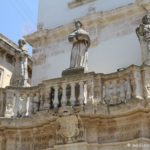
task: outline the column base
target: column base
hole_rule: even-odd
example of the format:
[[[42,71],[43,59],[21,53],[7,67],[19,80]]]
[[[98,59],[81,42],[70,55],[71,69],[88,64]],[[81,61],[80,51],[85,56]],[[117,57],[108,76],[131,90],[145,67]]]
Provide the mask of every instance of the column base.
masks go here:
[[[83,74],[84,72],[84,68],[82,67],[78,68],[69,68],[65,70],[62,72],[62,76],[74,75],[79,74]]]

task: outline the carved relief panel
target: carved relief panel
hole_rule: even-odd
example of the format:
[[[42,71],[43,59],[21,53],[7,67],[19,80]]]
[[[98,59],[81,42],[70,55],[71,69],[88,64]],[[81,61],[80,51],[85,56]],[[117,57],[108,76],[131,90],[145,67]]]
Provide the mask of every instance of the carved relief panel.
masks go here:
[[[130,81],[128,77],[125,78],[119,79],[118,79],[107,81],[103,83],[103,94],[102,101],[103,103],[113,105],[122,103],[126,103],[130,98],[131,100],[131,85]]]
[[[15,98],[14,91],[10,90],[8,90],[6,94],[6,104],[5,113],[5,117],[10,117],[14,116],[15,101]]]

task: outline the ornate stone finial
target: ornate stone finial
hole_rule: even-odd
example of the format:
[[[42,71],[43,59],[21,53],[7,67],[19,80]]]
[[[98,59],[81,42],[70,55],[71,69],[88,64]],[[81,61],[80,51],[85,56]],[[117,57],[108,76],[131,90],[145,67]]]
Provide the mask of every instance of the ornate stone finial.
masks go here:
[[[71,54],[70,64],[70,68],[85,68],[86,70],[87,66],[88,52],[87,52],[90,45],[90,40],[89,33],[82,28],[83,26],[83,24],[78,20],[76,21],[75,22],[75,29],[68,37],[69,42],[73,44]]]
[[[143,64],[150,65],[150,13],[146,14],[142,19],[142,23],[138,26],[140,27],[136,28],[136,33],[139,39],[141,47],[142,53],[142,60]]]
[[[18,40],[19,48],[26,52],[28,51],[26,44],[26,41],[24,39],[20,39]]]

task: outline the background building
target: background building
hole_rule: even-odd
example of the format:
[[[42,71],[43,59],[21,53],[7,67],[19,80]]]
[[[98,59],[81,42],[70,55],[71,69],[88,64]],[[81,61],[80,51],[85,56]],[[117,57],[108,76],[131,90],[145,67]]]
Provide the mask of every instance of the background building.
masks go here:
[[[0,88],[5,88],[7,86],[13,85],[19,83],[16,81],[19,81],[22,75],[21,74],[21,66],[23,59],[23,53],[22,49],[19,48],[18,45],[17,45],[6,37],[4,35],[0,34]],[[30,56],[28,54],[28,65],[29,81],[31,84],[32,68],[32,61]]]

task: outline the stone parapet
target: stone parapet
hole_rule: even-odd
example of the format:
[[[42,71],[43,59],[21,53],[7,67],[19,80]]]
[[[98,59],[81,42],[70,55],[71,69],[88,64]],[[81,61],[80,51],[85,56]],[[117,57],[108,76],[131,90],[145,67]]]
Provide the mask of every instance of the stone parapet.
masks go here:
[[[149,116],[150,112],[149,85],[150,81],[149,76],[150,70],[150,66],[137,66],[133,65],[112,74],[104,74],[91,72],[65,76],[58,78],[44,81],[36,87],[9,87],[0,89],[0,116],[1,114],[0,123],[0,150],[22,150],[22,146],[26,150],[51,150],[82,149],[86,150],[90,149],[95,150],[99,149],[103,150],[111,148],[115,150],[120,150],[124,147],[124,150],[132,150],[136,146],[149,146],[150,130]]]
[[[41,111],[51,111],[55,112],[59,108],[62,106],[70,106],[74,107],[81,106],[84,111],[88,113],[95,112],[101,114],[111,113],[115,113],[116,107],[118,111],[119,107],[123,108],[121,109],[127,108],[123,105],[133,105],[138,102],[139,103],[143,103],[149,101],[150,96],[149,91],[149,87],[150,81],[149,76],[150,70],[149,66],[142,66],[140,67],[132,65],[132,66],[117,72],[110,74],[102,74],[91,72],[87,73],[71,74],[63,76],[60,78],[52,79],[44,81],[40,84],[38,86],[32,87],[23,88],[19,87],[8,87],[4,89],[1,89],[1,101],[3,108],[1,111],[1,117],[5,117],[9,118],[14,117],[28,117]]]

